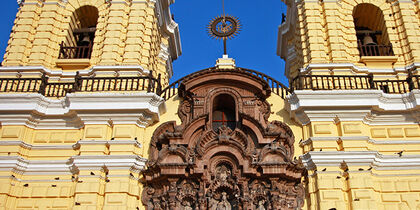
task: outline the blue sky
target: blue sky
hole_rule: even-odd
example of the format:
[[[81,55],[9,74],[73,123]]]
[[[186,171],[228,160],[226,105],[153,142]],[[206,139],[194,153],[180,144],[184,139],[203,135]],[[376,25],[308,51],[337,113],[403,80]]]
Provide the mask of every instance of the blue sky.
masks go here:
[[[281,14],[286,11],[286,6],[279,0],[225,0],[225,6],[226,14],[234,16],[240,19],[242,26],[242,30],[236,38],[228,41],[228,51],[229,57],[235,58],[237,66],[256,70],[269,75],[287,85],[287,81],[284,75],[284,62],[276,53],[278,27],[281,22]],[[170,8],[180,28],[181,42],[183,54],[174,62],[174,75],[171,80],[172,82],[190,73],[206,68],[214,66],[217,59],[223,55],[223,46],[221,41],[209,37],[206,29],[207,25],[212,18],[222,14],[222,0],[177,0]],[[0,16],[1,20],[0,25],[0,52],[3,57],[18,6],[15,0],[3,0]]]

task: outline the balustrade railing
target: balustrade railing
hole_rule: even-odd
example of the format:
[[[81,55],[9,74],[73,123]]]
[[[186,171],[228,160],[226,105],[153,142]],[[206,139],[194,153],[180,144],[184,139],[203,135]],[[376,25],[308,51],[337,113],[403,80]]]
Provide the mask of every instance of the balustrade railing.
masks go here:
[[[148,76],[130,77],[82,77],[77,73],[73,83],[53,82],[48,82],[48,78],[45,74],[40,78],[0,78],[0,92],[19,92],[24,93],[29,92],[36,92],[48,97],[64,97],[67,93],[78,92],[104,92],[111,91],[109,92],[128,91],[142,91],[153,92],[160,96],[161,90],[160,73],[158,78],[154,78],[151,72]]]
[[[409,83],[406,81],[408,80],[378,80],[374,81],[375,85],[375,89],[381,90],[385,93],[394,93],[398,94],[410,92]]]
[[[92,50],[92,45],[90,44],[87,46],[64,46],[64,43],[61,43],[60,46],[60,50],[59,59],[90,59]]]
[[[374,79],[367,75],[365,76],[348,76],[326,75],[301,75],[292,80],[291,87],[297,90],[305,90],[309,89],[314,90],[341,90],[362,89],[371,89],[372,85],[371,81]]]
[[[352,76],[342,75],[300,75],[293,79],[291,83],[291,90],[351,90],[360,89],[358,90],[374,89],[381,90],[385,93],[396,94],[400,94],[409,92],[415,89],[419,89],[420,85],[420,75],[411,75],[410,72],[406,80],[374,80],[374,79],[372,74],[366,75],[356,75]]]
[[[85,78],[81,80],[78,91],[84,92],[107,91],[141,91],[154,92],[160,94],[159,90],[160,82],[153,78],[145,77],[118,77],[114,78],[104,77],[97,77],[93,78]]]
[[[410,89],[420,89],[420,75],[414,75],[416,76],[412,76],[412,79],[410,83],[409,81],[409,85]]]
[[[290,94],[290,92],[289,88],[288,88],[280,82],[269,76],[260,72],[254,70],[241,68],[238,68],[238,70],[241,70],[254,75],[266,81],[270,87],[272,92],[273,93],[280,96],[281,96],[284,100],[286,96]]]
[[[74,88],[74,83],[47,83],[45,90],[46,91],[42,94],[45,96],[50,97],[63,97],[67,95],[65,94],[72,92],[72,91]]]
[[[0,78],[0,92],[6,92],[39,93],[48,97],[64,97],[67,93],[78,92],[137,91],[144,91],[156,93],[166,100],[178,94],[178,89],[181,85],[185,77],[178,80],[162,90],[160,74],[159,73],[158,78],[154,78],[151,73],[147,76],[129,77],[82,77],[77,73],[75,77],[75,82],[70,83],[54,82],[49,82],[45,74],[40,78]],[[412,75],[410,72],[406,80],[374,80],[373,75],[356,75],[352,76],[344,75],[299,75],[291,81],[289,88],[272,78],[262,73],[253,70],[238,68],[237,71],[243,71],[256,76],[266,81],[273,93],[278,95],[285,99],[285,97],[295,90],[337,90],[374,89],[381,90],[386,93],[391,93],[400,94],[409,92],[415,89],[420,89],[420,75]]]
[[[386,45],[367,44],[367,45],[362,44],[361,41],[358,41],[358,47],[360,54],[360,56],[394,56],[394,53],[392,48],[392,44]]]
[[[0,79],[0,92],[38,92],[40,88],[42,82],[41,79],[37,78],[19,79],[21,78],[2,78],[4,79]]]
[[[285,99],[286,96],[290,94],[290,90],[284,85],[280,82],[267,75],[257,71],[249,69],[241,68],[236,68],[235,71],[240,71],[248,73],[258,77],[266,81],[268,85],[269,85],[272,92],[273,93],[278,95]],[[162,90],[162,92],[161,97],[162,97],[166,100],[178,94],[178,89],[180,86],[183,80],[189,76],[186,76],[174,82],[167,87]],[[192,74],[199,74],[202,72],[217,69],[214,67],[212,68],[204,69],[194,73]]]
[[[162,90],[162,92],[161,97],[167,100],[172,97],[178,94],[178,89],[183,79],[184,78],[180,79],[171,84]]]

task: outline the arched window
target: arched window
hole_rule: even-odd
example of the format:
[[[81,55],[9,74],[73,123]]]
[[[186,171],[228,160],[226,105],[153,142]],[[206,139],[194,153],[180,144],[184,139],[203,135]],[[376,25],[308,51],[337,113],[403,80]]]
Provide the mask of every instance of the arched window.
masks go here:
[[[226,94],[222,94],[217,96],[214,100],[213,105],[212,122],[212,126],[214,131],[218,131],[219,128],[223,126],[229,127],[230,129],[234,130],[236,126],[236,116],[235,105],[235,101],[232,97],[232,96]]]
[[[76,10],[71,17],[70,24],[67,37],[65,41],[61,43],[60,50],[60,54],[59,58],[66,59],[89,59],[91,56],[92,49],[96,28],[99,15],[96,7],[90,6],[83,6]]]
[[[360,56],[392,56],[394,55],[387,31],[383,13],[381,9],[376,6],[372,4],[367,3],[363,3],[358,5],[354,8],[353,15],[356,32],[357,39]]]

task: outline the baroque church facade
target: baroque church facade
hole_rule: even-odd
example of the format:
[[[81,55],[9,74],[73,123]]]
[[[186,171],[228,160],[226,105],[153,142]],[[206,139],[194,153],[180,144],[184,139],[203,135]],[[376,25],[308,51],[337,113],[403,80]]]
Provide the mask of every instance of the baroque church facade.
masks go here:
[[[195,72],[169,85],[169,78],[173,75],[172,62],[181,55],[180,35],[177,23],[173,20],[169,7],[173,0],[18,0],[20,6],[0,71],[0,209],[203,209],[222,210],[227,209],[420,209],[420,203],[420,77],[418,71],[420,64],[420,6],[418,1],[379,0],[301,1],[285,0],[287,14],[278,31],[278,55],[286,61],[285,75],[290,83],[286,85],[261,72],[236,66],[234,60],[225,56],[217,60],[216,66]]]

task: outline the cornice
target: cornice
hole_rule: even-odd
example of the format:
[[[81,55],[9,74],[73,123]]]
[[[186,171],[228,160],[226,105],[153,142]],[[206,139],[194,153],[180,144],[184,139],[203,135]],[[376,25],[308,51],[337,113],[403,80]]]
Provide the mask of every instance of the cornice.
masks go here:
[[[158,23],[160,27],[166,36],[169,37],[169,42],[171,58],[175,61],[182,53],[180,37],[179,27],[177,23],[173,20],[172,15],[170,11],[170,7],[168,7],[176,1],[172,0],[152,0],[150,1],[155,2],[155,9],[158,21]]]
[[[136,155],[100,155],[96,156],[74,156],[65,160],[28,160],[18,156],[0,156],[0,171],[11,171],[18,174],[27,175],[69,174],[77,174],[81,170],[96,170],[105,167],[109,169],[126,169],[135,172],[139,172],[145,167],[146,159]]]
[[[47,68],[43,66],[11,66],[7,67],[0,67],[0,76],[19,76],[36,76],[40,77],[43,73],[52,78],[71,77],[73,80],[76,73],[76,71],[70,72],[59,70],[52,70]],[[80,70],[79,73],[80,76],[114,76],[117,71],[119,75],[131,75],[136,72],[140,76],[147,75],[151,72],[141,66],[132,66],[94,66],[89,69],[85,70]]]
[[[45,0],[39,0],[36,2],[25,2],[25,0],[17,0],[17,2],[19,6],[20,7],[24,5],[35,5],[39,6],[46,5],[57,5],[63,8],[64,8],[67,3],[68,3],[68,0],[57,0],[57,2],[49,2]]]
[[[297,9],[296,2],[287,0],[285,1],[287,8],[286,21],[278,27],[277,46],[277,55],[286,61],[285,76],[289,78],[289,70],[291,65],[296,59],[296,48],[292,45],[288,44],[288,40],[293,37],[295,32],[297,20]]]
[[[378,152],[372,151],[351,151],[347,152],[343,151],[326,151],[324,152],[312,151],[300,156],[305,167],[309,170],[313,170],[321,166],[339,166],[344,161],[350,166],[368,166],[375,167],[376,170],[393,170],[397,171],[404,170],[416,169],[420,169],[420,155],[404,155],[400,158],[399,155],[383,155]]]
[[[162,43],[160,46],[160,51],[158,55],[158,57],[162,59],[164,62],[161,63],[166,66],[169,76],[170,77],[174,76],[173,75],[173,71],[172,60],[171,55],[169,51],[169,46],[165,44]]]
[[[302,124],[307,124],[314,121],[334,121],[338,118],[341,121],[362,121],[367,124],[378,125],[413,124],[418,124],[420,121],[420,90],[414,90],[409,93],[401,94],[386,94],[379,90],[338,90],[324,91],[302,90],[295,90],[293,94],[287,96],[286,108],[296,120]]]
[[[69,158],[60,160],[29,160],[19,156],[0,156],[0,171],[12,171],[17,174],[34,175],[61,174],[76,174],[80,170],[94,170],[106,167],[109,169],[128,169],[137,173],[143,169],[147,160],[137,155],[101,155],[85,156],[73,156]],[[106,145],[110,146],[115,145],[132,145],[141,149],[142,145],[136,140],[104,140],[100,141],[80,140],[76,144],[70,145],[34,145],[26,143],[22,141],[0,141],[0,146],[18,146],[24,149],[31,150],[43,150],[47,151],[62,150],[77,150],[84,145]]]
[[[135,140],[94,140],[96,141],[88,140],[81,140],[77,141],[77,143],[70,145],[51,144],[47,145],[35,145],[27,143],[23,141],[15,140],[13,141],[4,140],[0,141],[0,147],[3,146],[18,146],[24,149],[33,150],[76,150],[80,148],[80,146],[85,145],[110,145],[108,146],[115,145],[134,145],[135,147],[142,148],[142,144],[139,142]]]
[[[356,141],[360,142],[361,141],[365,141],[370,144],[377,145],[397,145],[416,144],[420,144],[420,140],[401,140],[397,139],[387,140],[379,140],[373,139],[368,136],[337,136],[335,137],[311,137],[307,139],[300,142],[299,145],[302,146],[308,145],[312,143],[312,142],[323,141],[336,141],[340,140],[345,141]]]
[[[320,64],[312,63],[314,64],[309,64],[305,67],[300,69],[301,74],[305,74],[311,72],[315,72],[320,69],[328,69],[328,71],[335,71],[341,69],[348,71],[350,71],[355,74],[360,73],[388,73],[386,74],[393,73],[406,73],[410,70],[415,72],[419,67],[420,69],[420,63],[413,63],[406,66],[402,67],[383,69],[375,69],[364,67],[356,66],[355,64],[351,63],[318,63]]]
[[[75,93],[67,94],[66,97],[59,99],[53,99],[47,98],[38,93],[16,94],[0,94],[0,120],[3,125],[25,125],[32,128],[41,129],[71,129],[83,127],[84,124],[108,124],[110,120],[115,124],[135,124],[141,127],[146,127],[159,120],[161,114],[166,113],[166,106],[163,99],[153,93],[138,92],[136,93]]]

